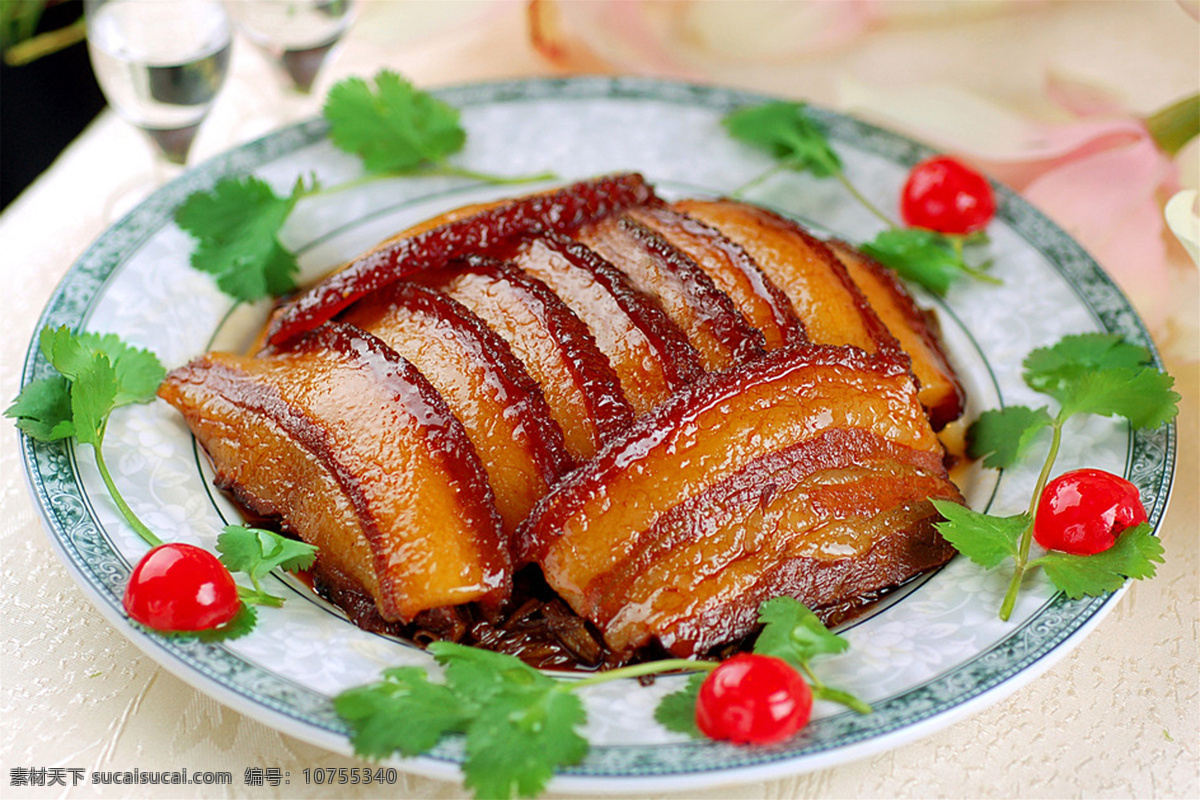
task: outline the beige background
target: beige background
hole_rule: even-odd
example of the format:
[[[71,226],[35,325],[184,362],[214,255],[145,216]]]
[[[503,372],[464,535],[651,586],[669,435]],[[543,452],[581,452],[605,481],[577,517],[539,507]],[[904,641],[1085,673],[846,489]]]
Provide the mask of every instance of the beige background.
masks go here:
[[[1168,364],[1182,392],[1176,486],[1162,532],[1168,559],[1156,580],[1134,585],[1115,610],[1082,645],[1038,679],[997,704],[920,741],[835,769],[773,781],[691,793],[699,797],[1200,797],[1200,561],[1197,523],[1200,372],[1195,361],[1197,304],[1194,279],[1180,282],[1185,340],[1168,342]],[[0,424],[0,632],[1,797],[367,797],[369,792],[302,786],[300,769],[358,764],[250,720],[191,689],[142,654],[93,610],[52,553],[24,485],[14,428]],[[1197,25],[1176,2],[886,3],[883,22],[837,49],[797,53],[786,38],[764,39],[759,53],[741,30],[692,52],[685,66],[693,77],[804,98],[838,108],[840,81],[847,76],[881,86],[949,80],[1030,113],[1053,115],[1041,92],[1046,70],[1062,69],[1109,87],[1135,111],[1147,112],[1197,88],[1200,60]],[[106,111],[0,219],[0,260],[6,293],[0,326],[0,398],[6,403],[18,392],[20,365],[38,314],[57,282],[90,241],[163,179],[138,135]],[[316,89],[348,74],[369,75],[386,64],[426,87],[479,79],[549,74],[555,69],[528,46],[524,3],[400,2],[365,3],[359,24]],[[317,111],[320,101],[283,92],[260,53],[242,45],[235,52],[231,79],[196,144],[196,161]],[[234,774],[234,787],[139,787],[13,788],[9,770],[21,767],[79,767],[87,770],[228,770]],[[403,797],[456,797],[465,794],[458,784],[407,776],[387,794]],[[251,766],[290,770],[293,783],[280,789],[244,787],[241,774]],[[1196,185],[1194,144],[1182,159],[1185,185]],[[623,70],[640,70],[636,57],[616,65]],[[603,66],[590,56],[573,64]]]

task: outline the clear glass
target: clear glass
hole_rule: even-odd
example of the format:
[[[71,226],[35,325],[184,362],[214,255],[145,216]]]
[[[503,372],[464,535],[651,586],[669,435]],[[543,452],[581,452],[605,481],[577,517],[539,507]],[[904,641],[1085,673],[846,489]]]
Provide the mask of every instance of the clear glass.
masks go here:
[[[231,22],[220,0],[85,0],[89,50],[94,72],[109,103],[119,115],[148,134],[168,161],[184,164],[199,126],[205,117],[227,76],[232,38]]]
[[[309,92],[321,67],[325,64],[334,48],[353,21],[355,9],[353,0],[227,0],[226,5],[231,15],[248,38],[267,52],[285,72],[292,86],[302,92]]]

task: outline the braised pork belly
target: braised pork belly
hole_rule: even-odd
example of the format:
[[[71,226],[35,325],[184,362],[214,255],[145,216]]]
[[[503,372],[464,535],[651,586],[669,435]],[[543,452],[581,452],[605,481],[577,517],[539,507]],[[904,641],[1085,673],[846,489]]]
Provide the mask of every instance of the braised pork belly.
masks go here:
[[[777,213],[731,200],[662,201],[637,174],[587,180],[555,191],[448,212],[391,238],[278,306],[252,354],[209,353],[172,372],[159,394],[179,410],[213,463],[218,482],[249,512],[320,548],[314,575],[317,587],[361,626],[425,641],[442,637],[519,655],[535,665],[598,668],[665,653],[687,657],[728,648],[752,634],[761,600],[792,596],[829,618],[946,562],[954,552],[936,532],[932,498],[962,502],[935,431],[961,415],[965,398],[932,316],[920,308],[895,276],[842,242],[824,242]]]

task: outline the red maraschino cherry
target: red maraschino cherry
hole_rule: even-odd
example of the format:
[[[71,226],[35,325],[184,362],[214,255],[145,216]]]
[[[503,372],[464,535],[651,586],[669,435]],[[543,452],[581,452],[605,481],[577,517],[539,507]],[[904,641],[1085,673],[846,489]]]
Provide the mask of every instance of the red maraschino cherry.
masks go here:
[[[708,675],[700,689],[696,709],[696,722],[701,731],[709,738],[743,744],[769,744],[787,739],[803,727],[810,718],[813,700],[811,690],[798,671],[781,659],[757,654],[740,654],[725,661]]]
[[[241,605],[236,584],[228,569],[209,551],[184,543],[166,543],[153,548],[139,561],[132,573],[123,600],[125,610],[133,620],[153,629],[163,631],[198,631],[214,628],[232,619],[237,613]]]
[[[955,160],[945,156],[938,156],[922,162],[913,167],[903,189],[901,199],[901,214],[907,225],[950,234],[967,234],[984,229],[994,216],[996,208],[994,193],[986,178]]]
[[[1064,473],[1048,483],[1039,500],[1034,526],[1034,538],[1044,548],[1080,555],[1091,555],[1111,548],[1122,531],[1148,521],[1136,486],[1123,478],[1101,470],[1086,468]]]

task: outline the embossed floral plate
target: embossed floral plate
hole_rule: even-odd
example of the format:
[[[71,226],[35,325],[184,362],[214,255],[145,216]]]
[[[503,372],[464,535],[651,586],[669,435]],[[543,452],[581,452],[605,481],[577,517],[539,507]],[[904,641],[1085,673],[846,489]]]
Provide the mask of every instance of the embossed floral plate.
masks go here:
[[[768,778],[837,764],[910,741],[1012,692],[1073,647],[1115,603],[1116,595],[1071,602],[1034,578],[1007,624],[995,616],[1008,580],[959,558],[875,608],[844,631],[852,646],[846,654],[819,663],[825,679],[868,700],[876,711],[866,716],[818,703],[812,724],[779,747],[749,748],[686,740],[657,726],[651,714],[660,696],[677,688],[682,678],[664,678],[649,688],[623,681],[587,689],[589,755],[581,764],[562,771],[552,788],[569,791],[644,792]],[[335,751],[350,752],[347,731],[330,704],[340,690],[375,679],[388,665],[432,663],[424,653],[398,641],[362,632],[296,581],[275,587],[290,598],[282,609],[262,609],[257,630],[246,638],[218,645],[165,640],[130,627],[120,610],[124,583],[146,546],[121,522],[100,481],[90,449],[24,441],[28,478],[55,547],[96,606],[144,651],[194,686],[253,718]],[[461,109],[469,143],[455,161],[475,169],[512,175],[555,170],[564,181],[615,171],[640,171],[667,197],[727,193],[771,166],[766,157],[726,137],[718,120],[731,109],[768,99],[743,92],[639,79],[587,79],[527,81],[459,87],[438,94]],[[171,220],[182,199],[228,175],[254,173],[285,193],[299,176],[315,174],[329,186],[356,176],[360,164],[329,145],[322,120],[289,128],[215,158],[163,188],[99,238],[66,275],[39,323],[116,333],[176,366],[217,344],[238,344],[265,316],[264,309],[237,309],[188,263],[191,241]],[[936,310],[971,397],[968,416],[1003,404],[1039,402],[1020,378],[1021,360],[1030,350],[1076,332],[1111,331],[1151,348],[1150,338],[1126,300],[1080,246],[1015,195],[1000,188],[998,217],[989,229],[999,286],[960,280],[943,300],[919,296]],[[165,403],[121,409],[111,418],[105,458],[134,510],[163,538],[213,547],[219,529],[237,514],[211,489],[206,463],[180,419]],[[377,182],[301,203],[283,231],[284,243],[298,254],[306,277],[318,275],[401,228],[452,207],[520,192],[448,178],[407,178]],[[1125,475],[1139,486],[1154,526],[1164,514],[1174,459],[1175,428],[1133,432],[1123,422],[1097,419],[1081,422],[1058,457],[1059,470],[1087,464]],[[908,167],[930,153],[917,143],[849,118],[816,109],[855,184],[886,207],[896,196]],[[872,238],[879,225],[834,182],[786,172],[758,185],[749,198],[851,242]],[[1035,480],[1034,464],[1000,473],[975,466],[962,477],[971,506],[1003,514],[1023,511]],[[423,757],[398,762],[404,770],[456,778],[463,743],[451,738]],[[25,382],[51,371],[37,351],[35,336],[25,362]]]

